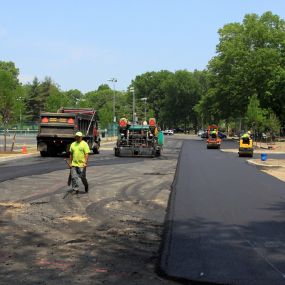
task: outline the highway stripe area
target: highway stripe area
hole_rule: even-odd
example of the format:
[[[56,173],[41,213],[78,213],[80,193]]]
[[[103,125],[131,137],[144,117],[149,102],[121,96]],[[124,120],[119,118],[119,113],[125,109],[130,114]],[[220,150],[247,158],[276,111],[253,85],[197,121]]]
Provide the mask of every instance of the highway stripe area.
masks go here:
[[[285,283],[285,184],[279,180],[261,172],[256,168],[247,164],[244,158],[240,158],[235,154],[224,153],[218,150],[206,149],[206,144],[200,141],[189,140],[184,142],[181,152],[167,214],[165,235],[163,241],[160,267],[167,276],[195,281],[223,284],[272,284],[276,285]]]

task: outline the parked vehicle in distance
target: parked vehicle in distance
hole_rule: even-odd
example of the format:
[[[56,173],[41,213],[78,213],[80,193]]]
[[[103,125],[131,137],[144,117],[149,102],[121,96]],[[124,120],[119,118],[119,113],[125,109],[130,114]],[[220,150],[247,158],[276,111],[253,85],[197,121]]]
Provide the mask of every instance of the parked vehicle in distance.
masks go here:
[[[164,130],[163,133],[165,135],[174,135],[174,131],[172,130]]]
[[[227,135],[219,131],[218,132],[218,137],[221,139],[223,139],[227,138]],[[201,138],[208,138],[208,132],[206,131],[201,134]]]
[[[227,135],[219,131],[218,134],[219,138],[223,139],[227,138]]]
[[[201,136],[204,132],[205,134],[205,130],[201,129],[197,132],[198,137],[199,136]]]
[[[201,138],[208,138],[208,132],[206,131],[201,134]]]
[[[184,133],[185,132],[184,128],[178,127],[174,129],[175,133]]]

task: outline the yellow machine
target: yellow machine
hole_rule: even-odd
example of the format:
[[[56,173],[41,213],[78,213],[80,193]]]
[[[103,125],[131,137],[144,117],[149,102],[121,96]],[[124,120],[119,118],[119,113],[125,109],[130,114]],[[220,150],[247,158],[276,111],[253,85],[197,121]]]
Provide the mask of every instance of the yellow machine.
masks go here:
[[[249,136],[247,137],[241,137],[239,143],[239,152],[238,152],[240,157],[243,156],[247,156],[252,157],[253,155],[253,142],[251,137]]]

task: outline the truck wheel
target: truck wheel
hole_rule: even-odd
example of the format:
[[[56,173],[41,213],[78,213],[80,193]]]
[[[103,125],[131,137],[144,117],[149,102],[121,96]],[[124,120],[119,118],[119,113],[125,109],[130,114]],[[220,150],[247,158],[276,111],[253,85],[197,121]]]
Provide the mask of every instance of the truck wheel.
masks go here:
[[[47,157],[48,155],[49,154],[45,151],[40,151],[41,158],[42,157]]]
[[[98,149],[99,148],[93,148],[93,153],[95,154],[99,154],[100,153]]]

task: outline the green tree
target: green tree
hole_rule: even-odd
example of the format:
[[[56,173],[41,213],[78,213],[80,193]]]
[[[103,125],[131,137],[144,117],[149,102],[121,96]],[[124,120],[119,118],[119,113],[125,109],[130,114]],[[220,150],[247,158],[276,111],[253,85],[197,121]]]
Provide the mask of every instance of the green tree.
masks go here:
[[[2,124],[6,125],[10,123],[13,119],[14,108],[16,104],[16,94],[21,92],[20,87],[18,79],[19,71],[15,66],[14,62],[8,62],[0,61],[0,115],[2,120]]]
[[[12,118],[13,110],[16,100],[16,96],[17,86],[15,86],[15,81],[13,75],[8,71],[0,69],[0,117],[5,131],[4,132],[4,151],[6,151],[6,130]]]
[[[213,98],[213,102],[216,102],[220,118],[225,119],[239,118],[244,116],[250,98],[256,93],[262,108],[271,108],[275,114],[284,120],[284,100],[282,100],[282,95],[285,91],[284,87],[284,75],[285,63],[284,59],[285,51],[285,22],[276,15],[274,15],[270,12],[266,12],[261,16],[254,14],[249,14],[245,16],[242,23],[229,23],[219,30],[220,39],[217,49],[217,54],[209,63],[210,80],[208,96]]]
[[[268,131],[270,132],[272,138],[273,135],[279,134],[281,126],[280,122],[277,116],[271,110],[268,114],[267,118],[265,122],[265,126]]]
[[[165,93],[165,99],[162,108],[162,113],[163,123],[170,127],[175,127],[181,124],[183,124],[185,128],[191,125],[196,129],[197,123],[197,116],[194,110],[195,105],[199,102],[201,95],[201,89],[199,83],[199,76],[197,73],[195,74],[186,70],[180,70],[169,76],[164,85]]]
[[[25,100],[26,103],[29,107],[27,111],[27,117],[29,120],[34,122],[38,120],[39,114],[42,107],[41,99],[40,94],[40,83],[37,77],[36,76],[33,80],[32,84],[27,84],[26,89],[27,95]]]
[[[129,110],[127,102],[127,98],[126,93],[118,91],[114,91],[109,88],[108,85],[100,85],[97,91],[91,91],[85,94],[81,99],[79,105],[81,107],[89,107],[93,108],[97,110],[99,115],[101,128],[107,128],[113,121],[113,100],[115,95],[115,115],[118,121],[120,117],[125,116],[129,114]]]
[[[267,111],[265,110],[260,107],[260,103],[258,99],[256,94],[254,94],[250,99],[249,103],[247,108],[246,115],[248,126],[250,128],[259,131],[263,131],[264,129]]]
[[[75,107],[76,103],[75,105],[71,105],[68,103],[70,103],[69,99],[70,99],[65,92],[61,92],[57,86],[53,84],[52,83],[49,89],[49,93],[46,100],[45,106],[45,110],[51,112],[57,112],[58,108],[66,106]]]
[[[153,110],[155,118],[159,121],[160,112],[165,98],[165,85],[164,87],[165,82],[172,73],[166,70],[162,70],[158,72],[147,72],[141,75],[136,76],[136,78],[132,81],[131,86],[134,86],[136,98],[138,102],[142,98],[146,97],[149,109]],[[132,94],[130,92],[128,102],[131,103],[132,98]]]
[[[12,113],[13,112],[13,108],[15,104],[16,98],[16,91],[14,81],[14,79],[11,73],[7,71],[3,70],[0,69],[0,112],[2,123],[5,127],[10,122]]]
[[[72,89],[65,92],[63,92],[63,96],[67,98],[67,105],[71,107],[75,107],[79,105],[80,101],[83,97],[83,96],[82,92],[77,89]]]
[[[19,84],[18,75],[19,77],[19,69],[17,68],[16,67],[14,63],[12,62],[10,62],[0,61],[0,69],[6,71],[12,75],[14,82],[15,86]]]

